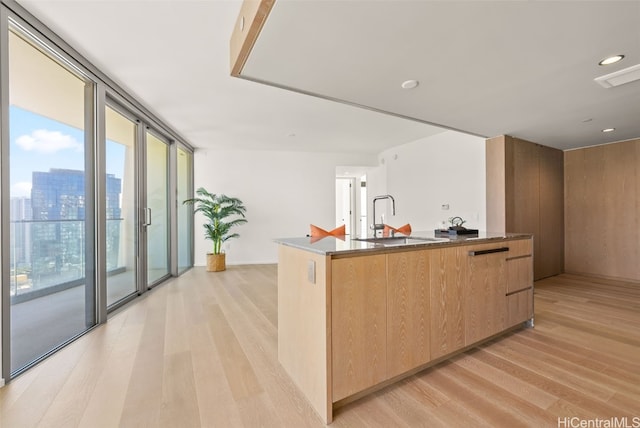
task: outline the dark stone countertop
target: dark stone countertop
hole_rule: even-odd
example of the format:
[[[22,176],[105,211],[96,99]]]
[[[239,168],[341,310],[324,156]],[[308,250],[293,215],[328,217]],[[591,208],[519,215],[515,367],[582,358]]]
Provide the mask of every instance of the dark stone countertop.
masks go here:
[[[378,252],[401,251],[409,249],[454,246],[497,242],[518,239],[529,238],[533,235],[521,233],[503,233],[481,232],[469,235],[452,235],[446,236],[436,235],[434,231],[412,232],[409,237],[422,239],[411,239],[405,244],[388,245],[357,240],[355,236],[330,237],[319,238],[303,237],[274,239],[276,243],[315,253],[329,256],[362,253],[368,254]],[[396,234],[395,237],[400,238],[406,235]]]

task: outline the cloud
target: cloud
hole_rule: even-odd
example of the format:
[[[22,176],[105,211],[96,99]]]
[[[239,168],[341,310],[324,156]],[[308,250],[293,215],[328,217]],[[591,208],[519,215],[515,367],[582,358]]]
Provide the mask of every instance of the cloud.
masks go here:
[[[32,183],[30,182],[17,182],[11,186],[10,193],[11,197],[30,197],[31,193]]]
[[[66,150],[70,149],[78,151],[83,151],[83,144],[79,142],[72,136],[63,134],[58,131],[53,131],[42,129],[33,131],[30,135],[22,135],[15,140],[17,145],[26,151],[32,151],[43,154],[51,154],[62,150]]]

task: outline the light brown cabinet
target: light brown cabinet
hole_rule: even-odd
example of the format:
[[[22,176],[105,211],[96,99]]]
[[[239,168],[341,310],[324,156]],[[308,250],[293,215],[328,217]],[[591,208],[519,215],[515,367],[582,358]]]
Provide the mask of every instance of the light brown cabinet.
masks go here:
[[[469,345],[491,336],[503,330],[505,326],[507,306],[506,301],[507,278],[506,271],[506,259],[511,243],[516,241],[512,241],[504,244],[487,244],[475,246],[465,246],[460,249],[466,253],[467,259],[467,268],[464,292],[465,344]]]
[[[505,327],[508,328],[532,319],[533,315],[533,289],[530,288],[507,296],[507,318]]]
[[[530,233],[534,235],[534,279],[540,279],[562,273],[564,268],[564,155],[562,151],[509,136],[499,136],[486,140],[487,202],[487,230],[494,232],[505,232]]]
[[[279,360],[327,423],[331,421],[334,407],[343,404],[357,394],[361,394],[389,381],[428,366],[438,359],[455,353],[530,318],[532,314],[532,247],[531,238],[489,240],[466,246],[455,241],[450,244],[377,250],[365,254],[354,252],[332,257],[281,245],[278,272],[278,348]]]
[[[509,253],[506,260],[507,276],[506,297],[507,301],[506,308],[507,314],[505,327],[511,327],[530,319],[533,317],[533,250],[530,240],[512,241]]]
[[[431,358],[434,359],[450,353],[465,346],[465,327],[463,298],[466,279],[466,256],[460,246],[451,248],[434,249],[430,251],[431,275],[431,311],[430,315],[431,321]]]
[[[332,374],[333,402],[337,401],[494,335],[532,316],[532,247],[530,239],[494,243],[407,251],[332,260]]]
[[[341,399],[384,381],[387,377],[386,373],[387,357],[387,286],[386,255],[373,255],[332,260],[331,314],[332,322],[331,340],[332,344],[332,370],[333,402]]]
[[[533,287],[533,277],[531,268],[533,255],[530,240],[522,240],[520,241],[513,241],[510,245],[510,250],[506,260],[508,280],[507,281],[506,294],[510,294]]]
[[[391,378],[426,363],[431,360],[430,347],[430,254],[432,250],[416,251],[393,253],[387,255],[388,274],[387,279],[387,377]]]

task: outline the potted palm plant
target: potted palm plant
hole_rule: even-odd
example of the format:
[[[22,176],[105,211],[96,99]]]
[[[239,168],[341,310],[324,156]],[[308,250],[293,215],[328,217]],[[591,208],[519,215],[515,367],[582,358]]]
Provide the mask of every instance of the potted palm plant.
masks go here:
[[[191,204],[196,206],[194,212],[201,212],[207,220],[203,225],[205,232],[205,238],[213,241],[213,251],[207,254],[207,271],[222,271],[226,269],[225,253],[222,250],[222,244],[229,239],[240,237],[238,233],[231,233],[231,229],[236,226],[246,223],[245,214],[246,208],[240,199],[227,196],[223,194],[212,194],[202,187],[196,190],[197,197],[185,200],[182,204]]]

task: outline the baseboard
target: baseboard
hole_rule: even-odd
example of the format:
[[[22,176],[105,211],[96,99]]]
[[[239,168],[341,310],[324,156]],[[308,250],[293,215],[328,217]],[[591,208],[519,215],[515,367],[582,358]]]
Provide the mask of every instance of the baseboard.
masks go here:
[[[5,382],[3,378],[0,378],[0,388],[2,388],[5,384]]]
[[[234,261],[230,263],[228,260],[226,263],[227,266],[236,266],[257,265],[273,265],[277,264],[277,260],[275,261],[257,261],[253,260],[251,261]],[[207,265],[198,263],[193,265],[195,266],[193,267],[204,267]]]
[[[640,280],[637,278],[631,278],[611,276],[583,272],[573,271],[565,271],[564,274],[584,277],[611,281],[631,283],[640,285]]]

